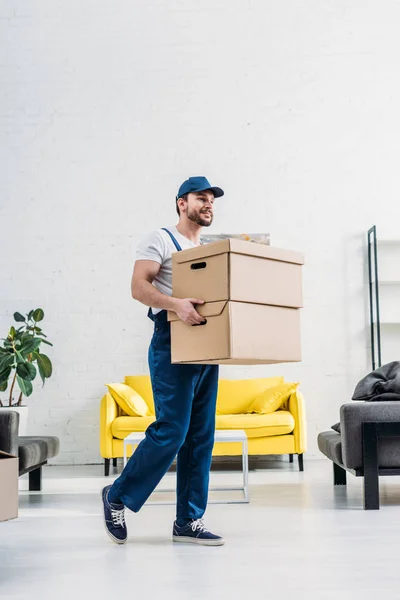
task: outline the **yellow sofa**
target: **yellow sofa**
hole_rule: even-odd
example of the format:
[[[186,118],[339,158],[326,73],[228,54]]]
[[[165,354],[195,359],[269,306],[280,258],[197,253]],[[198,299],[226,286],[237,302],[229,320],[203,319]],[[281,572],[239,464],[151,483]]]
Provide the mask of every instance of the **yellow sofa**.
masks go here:
[[[268,414],[249,414],[245,413],[253,398],[268,388],[283,382],[283,377],[242,380],[233,380],[219,379],[217,403],[216,430],[238,429],[245,430],[248,438],[249,455],[289,454],[291,463],[294,454],[298,454],[300,471],[303,471],[303,454],[306,450],[306,427],[304,401],[301,393],[296,389],[280,409]],[[124,382],[141,395],[150,409],[151,416],[141,417],[127,416],[108,392],[102,397],[100,409],[100,452],[105,461],[105,475],[109,474],[110,458],[116,466],[116,459],[123,456],[123,439],[132,432],[144,432],[155,419],[153,397],[150,376],[126,376]],[[215,443],[213,456],[233,456],[241,454],[241,443]],[[132,451],[129,445],[128,454]]]

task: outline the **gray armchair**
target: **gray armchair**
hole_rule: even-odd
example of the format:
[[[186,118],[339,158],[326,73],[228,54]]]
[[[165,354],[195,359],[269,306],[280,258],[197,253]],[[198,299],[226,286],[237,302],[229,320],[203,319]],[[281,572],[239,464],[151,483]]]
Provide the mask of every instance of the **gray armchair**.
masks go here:
[[[19,475],[29,473],[29,490],[34,491],[41,491],[42,466],[47,463],[47,460],[56,456],[59,452],[59,440],[57,437],[45,436],[18,436],[19,418],[19,413],[11,410],[0,410],[0,450],[19,457]]]
[[[400,475],[400,401],[384,402],[354,402],[342,405],[340,412],[340,422],[339,431],[329,430],[318,435],[318,449],[333,462],[334,478],[334,485],[346,485],[346,471],[358,477],[364,477],[364,509],[379,509],[379,475]]]

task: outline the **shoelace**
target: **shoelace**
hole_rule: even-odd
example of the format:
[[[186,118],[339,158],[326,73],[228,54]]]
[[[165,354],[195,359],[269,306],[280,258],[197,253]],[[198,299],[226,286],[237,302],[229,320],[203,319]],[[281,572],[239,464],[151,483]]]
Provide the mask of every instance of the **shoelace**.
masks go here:
[[[125,527],[125,508],[124,508],[119,510],[113,509],[111,509],[111,515],[114,527]]]
[[[194,533],[196,531],[203,532],[208,532],[208,530],[205,526],[202,519],[196,519],[198,520],[194,520],[191,524],[191,527]]]

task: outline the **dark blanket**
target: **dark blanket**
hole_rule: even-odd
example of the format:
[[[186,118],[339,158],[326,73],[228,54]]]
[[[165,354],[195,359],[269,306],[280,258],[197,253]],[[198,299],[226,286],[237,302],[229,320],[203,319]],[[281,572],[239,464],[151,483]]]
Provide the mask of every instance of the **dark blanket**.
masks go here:
[[[359,401],[373,402],[386,401],[400,401],[400,361],[396,361],[386,364],[370,373],[366,376],[358,383],[352,396],[352,400]],[[331,427],[340,434],[340,423],[337,423]]]
[[[390,363],[386,364],[370,373],[359,382],[356,387],[353,395],[352,400],[361,401],[392,401],[400,400],[400,361],[395,361]]]

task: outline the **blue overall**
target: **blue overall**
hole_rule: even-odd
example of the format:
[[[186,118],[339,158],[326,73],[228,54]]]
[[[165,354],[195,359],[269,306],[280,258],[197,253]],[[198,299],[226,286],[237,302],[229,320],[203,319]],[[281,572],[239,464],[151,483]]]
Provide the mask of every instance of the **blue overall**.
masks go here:
[[[153,316],[150,308],[149,315],[154,322],[154,333],[149,347],[148,358],[155,408],[156,420],[146,429],[146,436],[129,460],[121,475],[114,483],[110,491],[110,497],[118,499],[132,511],[137,512],[141,508],[167,471],[177,455],[177,519],[198,519],[203,516],[207,504],[211,459],[214,440],[216,401],[218,382],[218,365],[171,364],[170,324],[167,320],[167,313],[164,309]],[[182,249],[172,233],[166,230],[178,251]]]

